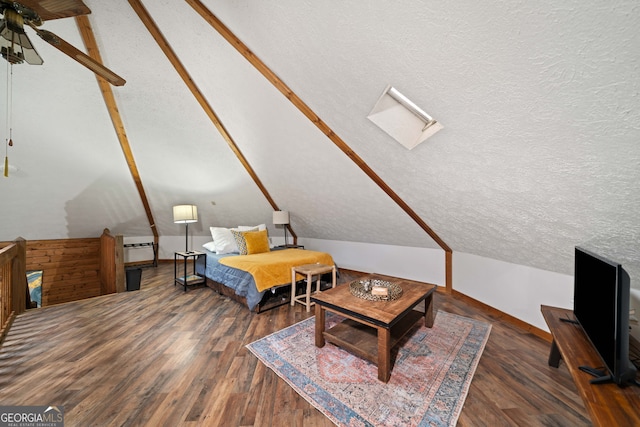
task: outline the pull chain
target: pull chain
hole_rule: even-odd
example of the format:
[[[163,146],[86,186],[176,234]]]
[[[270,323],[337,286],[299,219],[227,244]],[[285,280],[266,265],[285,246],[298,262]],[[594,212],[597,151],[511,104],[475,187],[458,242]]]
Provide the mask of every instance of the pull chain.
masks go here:
[[[9,176],[8,149],[8,147],[13,146],[12,135],[12,80],[13,64],[10,64],[7,60],[7,82],[6,86],[7,88],[6,111],[6,127],[8,130],[8,138],[6,141],[5,149],[4,172],[4,176],[7,177]]]

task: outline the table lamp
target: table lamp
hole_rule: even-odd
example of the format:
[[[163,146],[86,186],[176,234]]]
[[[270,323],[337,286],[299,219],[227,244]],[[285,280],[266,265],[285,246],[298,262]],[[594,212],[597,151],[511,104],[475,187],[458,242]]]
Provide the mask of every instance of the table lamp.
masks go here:
[[[188,247],[188,227],[189,223],[197,222],[197,206],[193,205],[177,205],[173,207],[173,213],[174,223],[184,223],[186,227],[185,244],[185,252],[189,252]]]
[[[287,211],[274,211],[273,214],[273,224],[276,225],[284,225],[285,245],[286,247],[288,239],[287,236],[287,227],[289,223],[290,218],[289,217],[289,212]]]

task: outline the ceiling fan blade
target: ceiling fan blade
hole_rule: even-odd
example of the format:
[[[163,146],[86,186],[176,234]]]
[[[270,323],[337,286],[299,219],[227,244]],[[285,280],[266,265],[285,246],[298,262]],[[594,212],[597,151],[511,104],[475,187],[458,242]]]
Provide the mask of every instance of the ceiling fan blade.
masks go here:
[[[118,86],[123,86],[126,82],[123,78],[113,72],[100,63],[51,32],[46,30],[40,29],[36,27],[32,27],[42,39],[51,45],[103,78],[113,85]]]
[[[80,0],[20,0],[19,3],[36,12],[43,21],[76,16],[90,14],[91,10]]]

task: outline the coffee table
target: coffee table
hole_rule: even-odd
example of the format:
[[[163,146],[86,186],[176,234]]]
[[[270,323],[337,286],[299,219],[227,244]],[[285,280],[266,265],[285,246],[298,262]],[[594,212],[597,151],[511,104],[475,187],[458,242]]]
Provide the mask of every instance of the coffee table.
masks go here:
[[[431,328],[434,322],[433,303],[433,293],[437,286],[433,285],[387,277],[379,275],[369,275],[357,280],[370,279],[379,279],[397,283],[404,291],[397,300],[383,301],[370,301],[352,295],[348,284],[335,287],[310,297],[315,304],[315,345],[322,348],[328,341],[362,358],[370,361],[378,366],[378,379],[388,383],[391,371],[391,350],[420,319],[424,318],[424,325]],[[325,330],[325,314],[327,310],[341,315],[347,318],[328,330]],[[413,309],[424,301],[425,313]]]

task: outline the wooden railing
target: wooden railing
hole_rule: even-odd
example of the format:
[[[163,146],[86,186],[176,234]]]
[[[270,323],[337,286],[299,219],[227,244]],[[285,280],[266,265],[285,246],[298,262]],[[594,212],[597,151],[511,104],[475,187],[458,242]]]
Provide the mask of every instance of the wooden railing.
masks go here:
[[[7,246],[0,249],[0,344],[2,343],[16,315],[26,312],[28,288],[26,274],[26,240],[19,238]]]
[[[108,229],[104,229],[102,236],[100,238],[100,263],[101,261],[100,271],[101,293],[106,294],[126,291],[125,290],[124,251],[123,244],[123,235],[117,235],[113,236]]]
[[[46,299],[51,300],[51,286],[58,288],[70,287],[56,291],[58,296],[54,303],[66,302],[97,295],[125,291],[125,280],[123,246],[123,237],[119,235],[114,236],[105,228],[98,245],[97,239],[82,239],[39,241],[30,241],[30,253],[29,268],[42,270],[50,276],[50,287],[43,291],[43,304]],[[27,266],[27,241],[18,237],[14,242],[0,242],[0,295],[0,343],[1,345],[14,319],[28,308],[28,288],[26,272]],[[74,275],[77,269],[88,269],[87,276],[80,275],[79,283],[67,284],[71,280],[64,277]],[[99,289],[92,290],[90,281],[92,277],[99,278]],[[89,257],[89,263],[83,263],[78,260]],[[83,292],[73,291],[75,287],[82,288]],[[92,267],[94,257],[98,262]],[[73,261],[68,260],[73,256]]]

